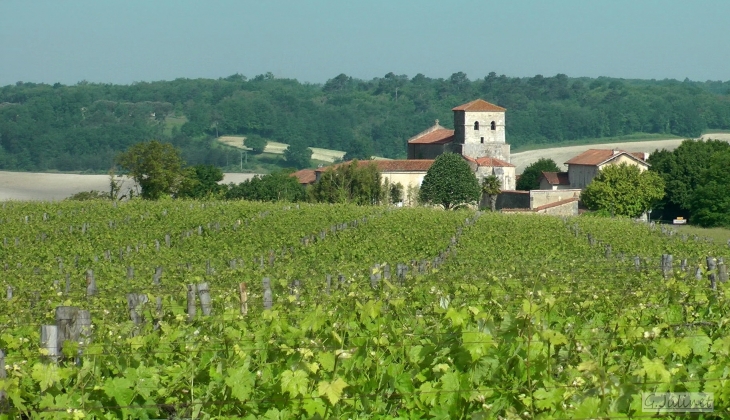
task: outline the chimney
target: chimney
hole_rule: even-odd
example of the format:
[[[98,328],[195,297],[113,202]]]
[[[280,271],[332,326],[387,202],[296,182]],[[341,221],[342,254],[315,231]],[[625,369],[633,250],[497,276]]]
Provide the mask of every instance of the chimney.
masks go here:
[[[612,149],[613,156],[617,155],[618,153],[619,155],[619,150],[615,148]]]

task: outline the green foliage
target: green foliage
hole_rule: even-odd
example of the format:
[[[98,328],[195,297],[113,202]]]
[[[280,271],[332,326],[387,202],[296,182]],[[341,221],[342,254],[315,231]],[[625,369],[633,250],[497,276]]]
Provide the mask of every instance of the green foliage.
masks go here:
[[[622,216],[637,217],[654,206],[664,195],[664,182],[658,174],[650,171],[641,171],[637,166],[624,164],[618,165],[610,165],[604,166],[582,194],[581,199],[588,209],[609,211],[613,215]]]
[[[671,219],[677,216],[693,219],[696,211],[710,210],[698,206],[700,201],[694,200],[695,191],[704,186],[706,182],[705,173],[709,167],[715,154],[730,151],[730,146],[727,142],[715,140],[702,141],[686,140],[676,149],[670,152],[666,150],[657,151],[649,156],[648,162],[652,165],[650,170],[661,175],[665,182],[666,195],[662,201],[658,204],[656,218]]]
[[[289,165],[298,169],[302,169],[311,166],[311,161],[312,151],[302,140],[293,140],[284,152],[284,157]]]
[[[23,83],[0,88],[0,169],[83,171],[105,171],[113,164],[115,155],[141,140],[155,138],[173,143],[189,164],[226,165],[225,151],[214,146],[216,135],[258,135],[287,144],[295,134],[307,139],[308,146],[347,151],[352,156],[366,158],[368,153],[391,158],[405,157],[404,141],[439,120],[446,126],[452,121],[451,108],[480,97],[508,109],[508,142],[515,148],[524,145],[629,135],[640,132],[693,137],[708,129],[730,129],[730,103],[725,100],[730,82],[694,82],[571,78],[561,74],[550,77],[515,78],[491,73],[483,78],[471,80],[461,71],[444,79],[390,74],[370,80],[360,80],[341,74],[320,85],[262,75],[250,78],[239,76],[216,79],[182,79],[125,85],[84,83],[71,86]]]
[[[538,161],[534,162],[526,167],[517,182],[516,189],[528,191],[538,189],[540,188],[540,184],[539,180],[543,172],[560,172],[560,169],[554,160],[547,158],[540,158]]]
[[[74,194],[65,200],[78,201],[84,201],[101,199],[104,200],[109,200],[110,198],[109,193],[102,192],[94,190],[89,191],[85,191]]]
[[[262,176],[258,175],[237,185],[231,184],[228,189],[225,195],[226,199],[240,199],[252,201],[284,201],[295,202],[305,200],[306,194],[304,187],[287,171],[278,171]]]
[[[398,203],[403,201],[404,187],[400,182],[395,184],[391,184],[389,188],[389,198],[391,203]]]
[[[481,189],[481,194],[489,199],[491,211],[496,211],[496,203],[497,197],[501,191],[501,181],[495,175],[491,175],[486,177],[482,180]]]
[[[129,174],[141,187],[141,196],[146,199],[157,199],[163,196],[177,193],[183,185],[187,177],[183,168],[184,164],[179,152],[173,145],[154,140],[149,142],[135,144],[126,151],[118,156],[117,161],[121,167],[127,170]]]
[[[730,150],[725,150],[713,154],[708,164],[708,168],[702,172],[702,183],[693,192],[690,200],[691,222],[704,227],[730,227]]]
[[[446,210],[465,204],[470,204],[479,200],[480,194],[480,187],[476,178],[470,167],[459,154],[451,153],[446,153],[438,156],[424,178],[420,190],[420,202],[443,206]]]
[[[210,165],[197,165],[187,169],[187,182],[184,183],[177,195],[183,198],[193,198],[197,199],[209,197],[217,197],[225,193],[226,187],[218,183],[223,180],[223,172],[217,167]]]
[[[370,205],[379,203],[384,193],[380,172],[375,165],[367,161],[354,160],[349,163],[345,163],[329,168],[320,175],[320,179],[309,188],[309,195],[312,201],[330,203],[354,203],[362,205]]]
[[[263,153],[268,143],[266,139],[259,135],[255,134],[248,134],[244,142],[245,146],[252,149],[255,153]]]

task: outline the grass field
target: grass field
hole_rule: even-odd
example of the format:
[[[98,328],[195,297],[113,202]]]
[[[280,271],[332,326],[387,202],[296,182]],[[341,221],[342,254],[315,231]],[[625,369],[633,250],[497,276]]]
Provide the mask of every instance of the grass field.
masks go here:
[[[320,148],[309,148],[313,151],[312,160],[324,163],[332,163],[342,159],[346,152]],[[244,136],[222,136],[218,138],[219,142],[228,146],[240,149],[250,150],[243,145],[245,138]],[[271,141],[268,141],[264,153],[282,155],[289,144]]]
[[[674,227],[678,232],[690,235],[696,235],[700,237],[704,237],[711,238],[715,243],[722,244],[726,244],[729,239],[730,241],[730,229],[722,228],[705,228],[687,225],[675,225]]]

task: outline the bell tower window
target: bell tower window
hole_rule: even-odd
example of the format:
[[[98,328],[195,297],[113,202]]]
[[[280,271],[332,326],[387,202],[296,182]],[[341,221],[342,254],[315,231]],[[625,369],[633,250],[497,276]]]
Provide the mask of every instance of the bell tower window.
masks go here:
[[[491,130],[496,130],[496,125],[495,121],[492,121],[491,124]]]
[[[479,123],[480,122],[476,121],[474,123],[474,130],[478,131],[479,129]]]
[[[484,144],[484,137],[481,137],[481,144]]]

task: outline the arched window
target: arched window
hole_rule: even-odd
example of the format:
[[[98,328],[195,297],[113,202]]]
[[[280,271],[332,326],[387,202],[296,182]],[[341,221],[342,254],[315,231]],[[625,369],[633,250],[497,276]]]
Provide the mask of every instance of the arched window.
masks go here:
[[[495,121],[492,121],[491,124],[491,130],[496,130],[496,125]]]
[[[479,123],[480,122],[476,121],[474,123],[474,130],[479,130]]]

